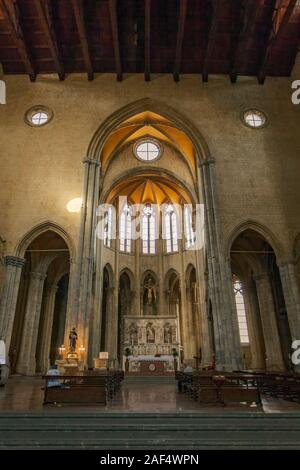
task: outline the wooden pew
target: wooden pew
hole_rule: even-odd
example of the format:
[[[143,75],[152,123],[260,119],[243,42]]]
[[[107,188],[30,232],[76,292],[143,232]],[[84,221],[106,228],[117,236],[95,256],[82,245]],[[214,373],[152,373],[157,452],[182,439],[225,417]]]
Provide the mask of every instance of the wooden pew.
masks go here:
[[[261,401],[259,389],[254,376],[240,374],[236,374],[209,372],[201,373],[189,374],[179,373],[175,376],[181,384],[178,388],[179,392],[185,393],[191,398],[202,404],[219,404],[223,405],[245,403],[249,405],[253,403],[261,406]]]
[[[112,371],[103,373],[87,372],[75,375],[61,376],[43,376],[46,382],[43,404],[57,403],[74,404],[107,404],[114,396],[119,389],[123,378],[123,371]],[[53,387],[49,386],[49,382],[56,380],[62,383],[60,387]]]

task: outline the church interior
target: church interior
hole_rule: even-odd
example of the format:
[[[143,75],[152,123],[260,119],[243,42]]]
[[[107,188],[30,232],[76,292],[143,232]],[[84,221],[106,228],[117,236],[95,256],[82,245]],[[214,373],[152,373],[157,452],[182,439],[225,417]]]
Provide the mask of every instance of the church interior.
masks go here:
[[[281,435],[281,448],[300,448],[300,196],[298,176],[300,172],[300,100],[293,99],[300,87],[300,0],[0,0],[0,372],[0,429],[5,431],[0,449],[45,447],[78,449],[143,448],[148,441],[155,449],[165,423],[171,427],[165,445],[181,449],[277,447]],[[93,444],[80,428],[62,439],[51,428],[46,415],[55,412],[58,430],[79,410],[84,427],[94,418]],[[231,412],[241,438],[237,445],[225,421]],[[153,435],[142,427],[153,419],[158,426]],[[279,433],[293,422],[290,440]],[[50,436],[25,429],[29,422]],[[177,418],[188,430],[178,437]],[[120,430],[133,429],[132,440]],[[251,427],[253,418],[258,423],[255,437]],[[276,427],[278,435],[273,441],[269,431]],[[188,425],[193,422],[194,436]]]

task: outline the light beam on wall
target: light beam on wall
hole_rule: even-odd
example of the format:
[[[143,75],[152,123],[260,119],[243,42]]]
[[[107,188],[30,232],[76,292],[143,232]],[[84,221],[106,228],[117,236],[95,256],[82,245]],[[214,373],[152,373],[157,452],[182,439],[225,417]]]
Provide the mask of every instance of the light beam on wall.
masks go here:
[[[69,212],[76,213],[80,212],[80,211],[82,204],[82,198],[75,198],[71,200],[70,200],[67,205],[67,209]]]

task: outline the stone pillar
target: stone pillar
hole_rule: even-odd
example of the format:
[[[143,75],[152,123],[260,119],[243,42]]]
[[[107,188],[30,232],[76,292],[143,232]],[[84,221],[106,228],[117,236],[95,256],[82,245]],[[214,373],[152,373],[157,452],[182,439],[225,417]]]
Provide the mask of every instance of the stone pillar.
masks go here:
[[[135,294],[132,306],[132,312],[130,313],[138,316],[142,315],[142,305],[140,297],[140,293],[141,277],[141,268],[140,264],[141,254],[141,240],[138,236],[137,240],[133,240],[132,243],[135,248]]]
[[[193,343],[191,336],[190,319],[186,285],[185,281],[181,275],[180,280],[181,304],[181,316],[180,320],[181,328],[181,339],[183,350],[184,361],[188,360],[189,361],[193,361],[194,352]]]
[[[272,289],[269,273],[264,272],[254,278],[255,279],[258,299],[260,311],[266,351],[266,366],[267,370],[285,370],[280,339],[276,317],[276,314]]]
[[[251,369],[260,370],[265,369],[266,365],[266,356],[262,331],[260,315],[257,298],[254,285],[251,281],[242,283],[243,287],[243,292],[246,314],[249,337],[251,354]]]
[[[116,360],[117,356],[118,332],[118,316],[117,305],[115,304],[115,300],[117,295],[116,293],[117,289],[114,287],[109,287],[107,293],[106,328],[107,333],[106,338],[106,345],[107,345],[106,349],[109,354],[109,359],[113,362]]]
[[[113,323],[113,328],[111,334],[112,335],[111,340],[112,340],[111,345],[111,354],[110,359],[112,359],[115,366],[117,365],[116,363],[118,355],[118,345],[119,337],[118,333],[119,331],[118,327],[119,319],[119,294],[120,290],[119,273],[119,249],[120,245],[119,232],[119,222],[117,218],[116,237],[115,255],[114,274],[114,286],[115,288],[113,292],[113,309],[111,313],[111,320]]]
[[[186,287],[187,309],[186,313],[188,317],[189,330],[190,353],[192,360],[194,356],[198,355],[198,343],[199,343],[198,339],[201,335],[201,331],[197,319],[197,312],[196,310],[198,306],[193,298],[193,290],[191,286]]]
[[[210,340],[209,321],[209,306],[207,296],[207,288],[206,290],[207,282],[206,269],[204,257],[204,250],[197,250],[196,253],[197,278],[198,292],[198,311],[199,323],[201,331],[201,341],[202,363],[207,364],[211,362],[213,353],[212,345]],[[199,351],[197,351],[197,355],[199,355]]]
[[[209,282],[208,290],[212,305],[212,312],[214,319],[214,331],[216,354],[216,362],[219,369],[231,370],[241,368],[243,364],[241,350],[239,346],[239,341],[236,310],[234,302],[232,284],[232,278],[229,260],[226,260],[221,248],[221,238],[216,190],[216,178],[213,160],[207,160],[201,165],[202,171],[203,193],[202,192],[200,171],[198,167],[198,176],[199,196],[200,200],[204,199],[206,247],[209,277],[208,284]]]
[[[103,244],[103,240],[97,239],[96,242],[96,257],[95,270],[96,274],[95,281],[95,287],[94,304],[93,311],[94,313],[92,326],[92,330],[90,333],[90,344],[88,354],[88,363],[89,367],[93,367],[93,359],[99,356],[101,342],[102,312],[103,284],[103,271],[102,260]]]
[[[31,272],[30,275],[29,287],[27,296],[27,300],[24,318],[24,324],[21,345],[17,368],[17,373],[28,375],[34,375],[36,370],[36,350],[40,316],[43,292],[44,282],[46,275],[36,272]]]
[[[94,260],[94,247],[96,223],[96,206],[98,201],[99,187],[99,162],[95,160],[84,159],[84,181],[82,197],[83,201],[81,213],[80,231],[78,245],[77,265],[74,280],[74,289],[71,291],[74,292],[72,313],[70,310],[68,320],[67,318],[68,332],[73,326],[77,326],[79,341],[86,349],[85,363],[87,362],[88,346],[89,341],[88,337],[90,314],[92,309],[91,300],[91,295],[93,278]]]
[[[158,235],[158,240],[156,241],[157,245],[158,255],[158,266],[159,292],[159,296],[157,308],[158,308],[157,315],[164,315],[166,307],[164,288],[164,251],[165,249],[163,237],[163,226],[162,228],[163,220],[163,216],[161,211],[158,211],[157,215],[159,224]]]
[[[45,298],[45,302],[44,321],[43,328],[41,334],[42,335],[40,357],[40,364],[42,373],[45,373],[49,368],[49,357],[51,341],[53,324],[53,320],[55,303],[56,295],[58,287],[57,285],[46,286]]]
[[[291,262],[287,262],[279,265],[279,269],[281,278],[282,285],[289,323],[292,340],[300,340],[300,289],[297,277],[296,268],[295,264]]]
[[[6,363],[9,364],[9,351],[14,322],[17,299],[19,288],[22,268],[26,260],[15,256],[5,256],[5,263],[6,266],[4,283],[2,292],[0,308],[0,338],[4,340],[6,345]]]

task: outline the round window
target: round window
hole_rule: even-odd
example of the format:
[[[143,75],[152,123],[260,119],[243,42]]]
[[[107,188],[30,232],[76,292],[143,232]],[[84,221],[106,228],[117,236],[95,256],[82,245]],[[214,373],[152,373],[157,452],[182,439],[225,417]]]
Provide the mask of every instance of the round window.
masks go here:
[[[259,128],[263,127],[266,123],[266,117],[264,113],[255,109],[251,109],[251,110],[246,111],[243,116],[244,122],[248,127],[255,128]]]
[[[53,112],[48,108],[44,106],[34,106],[27,111],[25,115],[25,121],[28,125],[36,127],[38,127],[42,126],[46,124],[51,120],[53,116]]]
[[[161,148],[158,142],[153,140],[148,139],[150,140],[145,140],[137,142],[134,148],[134,152],[137,158],[143,161],[153,161],[157,159],[161,154]]]

